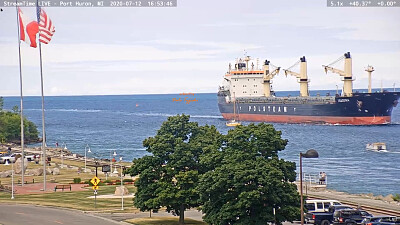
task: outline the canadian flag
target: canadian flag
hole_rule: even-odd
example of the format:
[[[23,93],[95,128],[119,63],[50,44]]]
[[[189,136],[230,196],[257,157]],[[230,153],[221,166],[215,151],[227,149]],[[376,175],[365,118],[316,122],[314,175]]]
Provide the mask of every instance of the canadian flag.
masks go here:
[[[39,31],[39,27],[37,21],[31,20],[25,17],[21,9],[19,7],[18,9],[19,18],[20,32],[20,40],[24,41],[32,47],[35,48],[37,47],[36,36]]]

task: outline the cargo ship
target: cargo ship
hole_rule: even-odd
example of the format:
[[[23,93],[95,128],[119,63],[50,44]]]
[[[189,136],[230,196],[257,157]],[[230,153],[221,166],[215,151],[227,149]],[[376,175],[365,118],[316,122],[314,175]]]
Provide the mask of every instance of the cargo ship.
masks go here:
[[[307,62],[304,56],[290,68],[284,70],[285,76],[290,75],[296,77],[300,85],[300,91],[299,96],[276,97],[271,85],[273,77],[280,73],[280,67],[276,67],[266,59],[261,69],[254,65],[254,61],[248,56],[236,60],[234,68],[229,63],[229,69],[224,76],[223,85],[219,87],[218,96],[218,107],[223,117],[228,120],[263,122],[290,123],[313,123],[332,124],[355,125],[368,125],[389,124],[391,121],[392,109],[397,106],[400,96],[400,92],[390,92],[386,91],[374,92],[371,91],[371,74],[374,70],[373,66],[369,66],[365,69],[369,76],[369,83],[368,92],[365,93],[353,92],[352,59],[350,53],[348,52],[329,65],[323,67],[326,72],[330,72],[338,74],[343,77],[343,88],[341,94],[337,91],[336,95],[318,96],[310,96],[309,91],[309,80],[307,74]],[[333,68],[333,66],[344,61],[344,69]],[[299,73],[291,70],[299,65]]]

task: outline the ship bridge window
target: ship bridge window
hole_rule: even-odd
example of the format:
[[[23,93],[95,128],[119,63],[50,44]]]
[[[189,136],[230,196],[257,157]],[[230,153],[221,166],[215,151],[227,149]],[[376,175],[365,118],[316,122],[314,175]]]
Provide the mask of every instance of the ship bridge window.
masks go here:
[[[239,70],[240,69],[247,67],[246,66],[246,64],[244,63],[238,63],[237,65]]]

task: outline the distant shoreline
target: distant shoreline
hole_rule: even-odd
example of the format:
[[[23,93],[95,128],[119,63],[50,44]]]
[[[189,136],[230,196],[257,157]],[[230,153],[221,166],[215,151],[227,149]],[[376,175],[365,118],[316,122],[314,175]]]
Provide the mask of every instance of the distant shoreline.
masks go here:
[[[199,92],[187,90],[177,93],[135,93],[113,94],[90,94],[58,95],[45,95],[45,97],[85,97],[104,96],[135,96],[156,95],[179,95],[179,94],[184,92],[188,92],[196,94],[217,94],[217,87],[215,92]],[[336,89],[317,89],[315,90],[310,90],[310,92],[327,91],[332,92],[336,92]],[[300,91],[297,89],[295,90],[276,90],[274,91],[278,93],[281,92],[293,92]],[[21,96],[19,95],[1,95],[0,93],[0,96],[5,97],[9,97],[13,98],[15,97],[19,98]],[[368,89],[364,88],[354,88],[353,91],[360,91],[360,92],[364,91],[368,91]],[[383,87],[383,90],[387,90],[391,91],[394,87]],[[23,97],[41,97],[41,95],[27,95]],[[380,89],[382,88],[373,88],[372,90],[373,92],[382,90]],[[340,89],[339,92],[341,91]]]

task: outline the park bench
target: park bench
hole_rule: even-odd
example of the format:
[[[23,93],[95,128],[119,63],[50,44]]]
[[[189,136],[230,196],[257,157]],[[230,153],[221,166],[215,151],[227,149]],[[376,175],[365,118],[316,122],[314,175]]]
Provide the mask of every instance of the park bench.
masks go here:
[[[65,189],[70,189],[71,192],[71,185],[70,184],[66,184],[64,185],[56,185],[54,189],[55,193],[57,189],[62,189],[63,192],[64,190]]]
[[[24,184],[33,183],[31,184],[35,183],[35,182],[34,178],[25,178],[24,180]],[[18,184],[21,184],[21,180],[19,178],[18,180]]]

